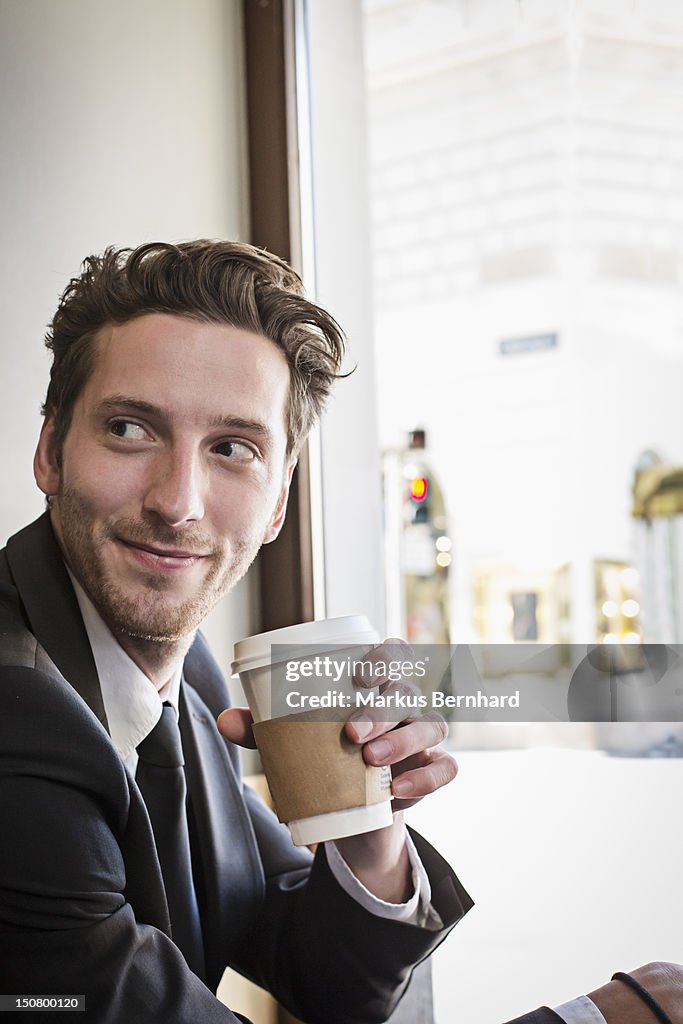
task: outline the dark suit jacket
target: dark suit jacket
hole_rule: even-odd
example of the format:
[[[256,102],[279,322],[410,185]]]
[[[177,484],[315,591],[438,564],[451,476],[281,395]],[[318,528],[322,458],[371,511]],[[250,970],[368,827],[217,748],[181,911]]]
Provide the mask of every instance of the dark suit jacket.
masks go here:
[[[181,722],[196,845],[197,885],[207,960],[207,988],[189,969],[171,940],[167,908],[153,836],[141,795],[110,741],[96,669],[74,593],[46,515],[13,537],[0,555],[0,993],[86,994],[86,1019],[105,1024],[163,1021],[167,1024],[206,1024],[237,1019],[211,995],[227,963],[268,988],[302,1020],[354,1024],[385,1020],[404,991],[413,966],[432,951],[472,903],[445,861],[419,835],[413,837],[430,876],[434,904],[445,927],[436,933],[369,915],[336,884],[321,847],[314,859],[291,844],[287,830],[241,782],[237,752],[218,735],[214,718],[229,703],[225,683],[200,636],[185,659]]]

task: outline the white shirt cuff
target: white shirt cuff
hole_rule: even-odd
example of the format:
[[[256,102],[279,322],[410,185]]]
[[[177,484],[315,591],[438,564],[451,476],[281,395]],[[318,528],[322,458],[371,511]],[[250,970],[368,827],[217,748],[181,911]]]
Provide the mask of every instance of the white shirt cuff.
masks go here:
[[[587,995],[583,995],[556,1008],[554,1010],[565,1022],[565,1024],[607,1024],[603,1015],[592,1000]]]
[[[368,890],[353,873],[341,855],[335,843],[331,841],[325,842],[325,850],[329,867],[336,880],[346,893],[369,912],[376,916],[433,930],[438,930],[444,926],[439,915],[431,905],[431,888],[427,874],[409,834],[406,832],[406,842],[411,867],[414,890],[412,897],[404,904],[389,903],[377,897]]]

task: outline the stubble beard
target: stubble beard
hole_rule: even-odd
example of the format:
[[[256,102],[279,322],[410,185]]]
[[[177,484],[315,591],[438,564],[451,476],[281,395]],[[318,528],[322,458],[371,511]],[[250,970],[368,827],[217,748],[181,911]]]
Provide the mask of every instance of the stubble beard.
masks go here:
[[[252,538],[235,542],[229,553],[216,548],[215,542],[197,530],[173,531],[161,524],[154,525],[136,520],[121,518],[110,524],[94,525],[94,516],[87,500],[66,486],[59,492],[59,515],[63,545],[71,569],[111,631],[132,641],[164,647],[181,643],[191,637],[214,605],[244,575],[258,553],[260,542]],[[180,547],[184,550],[211,552],[207,559],[210,564],[195,592],[183,602],[164,600],[164,594],[172,589],[175,579],[162,572],[141,574],[139,592],[134,595],[118,583],[112,570],[107,566],[101,553],[116,542],[117,538],[163,548]]]

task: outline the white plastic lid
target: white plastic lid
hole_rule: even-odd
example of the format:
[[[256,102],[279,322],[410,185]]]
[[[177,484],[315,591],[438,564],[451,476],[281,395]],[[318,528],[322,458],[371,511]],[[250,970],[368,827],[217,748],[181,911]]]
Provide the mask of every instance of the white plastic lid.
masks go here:
[[[379,636],[365,615],[352,615],[298,624],[270,631],[240,640],[234,646],[233,674],[273,664],[272,645],[287,645],[286,659],[309,656],[311,645],[319,653],[338,649],[345,646],[371,646],[379,642]]]

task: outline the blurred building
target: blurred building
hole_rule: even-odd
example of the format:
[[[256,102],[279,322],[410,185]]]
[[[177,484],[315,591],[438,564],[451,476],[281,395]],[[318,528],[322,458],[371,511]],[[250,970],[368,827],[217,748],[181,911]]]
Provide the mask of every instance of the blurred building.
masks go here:
[[[613,0],[365,0],[381,440],[390,447],[415,420],[425,423],[451,515],[455,512],[452,636],[476,639],[476,595],[482,581],[519,572],[517,611],[509,599],[508,624],[535,609],[576,642],[595,640],[600,628],[596,562],[630,566],[635,558],[630,490],[634,463],[642,450],[653,446],[675,465],[681,461],[683,409],[678,397],[681,364],[683,220],[683,6],[661,0],[623,4]],[[545,580],[546,607],[526,584],[535,575]]]

